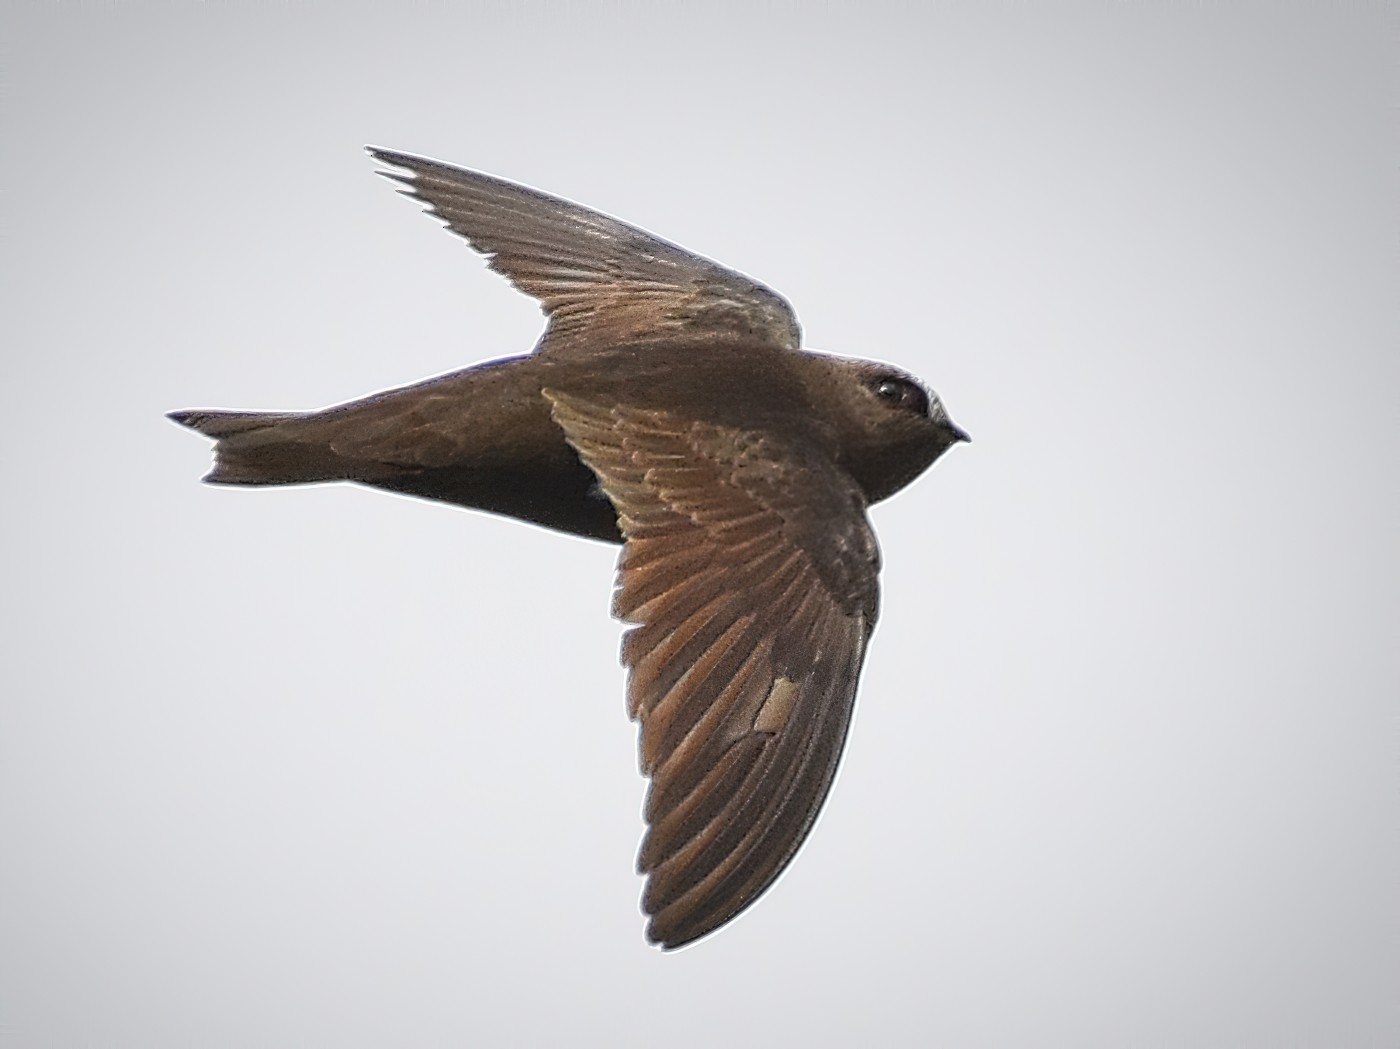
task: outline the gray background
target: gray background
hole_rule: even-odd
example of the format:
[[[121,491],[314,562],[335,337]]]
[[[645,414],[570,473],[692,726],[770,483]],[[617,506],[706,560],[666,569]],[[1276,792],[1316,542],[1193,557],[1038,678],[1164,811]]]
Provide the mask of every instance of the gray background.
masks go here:
[[[1380,5],[967,5],[913,8],[551,5],[534,8],[6,5],[4,12],[4,633],[0,773],[0,1042],[17,1046],[526,1045],[1372,1046],[1400,1041],[1400,606],[1397,9]],[[813,347],[897,361],[931,381],[975,439],[874,515],[886,556],[884,607],[843,772],[811,843],[771,894],[728,930],[674,957],[644,947],[633,864],[642,794],[608,606],[613,550],[509,522],[347,487],[252,492],[201,487],[208,447],[161,418],[178,406],[312,408],[530,347],[540,325],[535,308],[371,174],[365,142],[473,165],[607,210],[760,277],[794,301]]]

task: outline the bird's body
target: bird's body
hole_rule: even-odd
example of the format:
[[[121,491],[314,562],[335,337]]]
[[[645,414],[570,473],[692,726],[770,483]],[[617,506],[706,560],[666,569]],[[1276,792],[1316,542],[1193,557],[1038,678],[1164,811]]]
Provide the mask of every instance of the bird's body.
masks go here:
[[[177,420],[221,441],[217,466],[206,479],[212,483],[262,485],[343,480],[511,516],[573,534],[620,543],[615,511],[552,417],[544,389],[555,389],[597,401],[669,410],[741,428],[778,432],[823,447],[857,479],[871,504],[904,487],[907,471],[922,472],[921,458],[938,452],[937,440],[911,436],[910,456],[891,456],[841,436],[860,429],[831,392],[842,371],[884,376],[888,367],[806,352],[792,354],[759,344],[690,345],[677,341],[501,359],[320,411],[304,413],[198,411],[171,413]]]
[[[916,380],[891,366],[804,351],[790,307],[763,286],[604,215],[500,180],[409,156],[374,151],[374,156],[413,173],[397,177],[523,290],[541,300],[551,321],[533,354],[503,359],[314,413],[185,411],[171,417],[217,440],[215,483],[261,485],[344,480],[503,514],[573,534],[624,543],[615,612],[635,625],[624,645],[630,711],[642,724],[641,761],[652,782],[640,868],[650,876],[645,901],[652,939],[673,948],[706,934],[748,906],[783,869],[808,831],[835,774],[878,601],[878,553],[864,508],[909,483],[963,434]]]

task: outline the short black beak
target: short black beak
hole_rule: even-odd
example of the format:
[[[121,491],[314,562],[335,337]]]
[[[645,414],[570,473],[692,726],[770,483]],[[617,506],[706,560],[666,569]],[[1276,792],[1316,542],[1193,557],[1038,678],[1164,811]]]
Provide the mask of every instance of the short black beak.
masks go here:
[[[945,419],[945,425],[951,436],[953,443],[963,442],[964,443],[971,443],[971,438],[969,434],[950,420]]]

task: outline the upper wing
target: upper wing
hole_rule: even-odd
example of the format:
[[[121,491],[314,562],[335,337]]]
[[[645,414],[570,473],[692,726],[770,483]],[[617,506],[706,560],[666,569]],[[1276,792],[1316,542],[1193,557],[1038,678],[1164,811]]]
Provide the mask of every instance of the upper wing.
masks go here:
[[[683,420],[663,412],[602,408],[547,389],[555,418],[617,509],[626,543],[620,559],[615,614],[635,624],[623,641],[630,715],[641,722],[641,766],[652,781],[645,812],[649,828],[639,855],[639,870],[649,876],[644,901],[650,939],[672,949],[705,935],[747,908],[784,869],[806,836],[831,785],[851,718],[857,682],[877,606],[878,553],[857,486],[833,464],[759,434]]]
[[[539,346],[556,349],[578,339],[658,336],[672,330],[690,337],[739,337],[797,350],[801,333],[789,303],[769,288],[630,225],[578,205],[500,179],[410,155],[370,148],[370,155],[411,174],[383,173],[409,187],[404,193],[416,197],[521,290],[541,301],[550,322]]]

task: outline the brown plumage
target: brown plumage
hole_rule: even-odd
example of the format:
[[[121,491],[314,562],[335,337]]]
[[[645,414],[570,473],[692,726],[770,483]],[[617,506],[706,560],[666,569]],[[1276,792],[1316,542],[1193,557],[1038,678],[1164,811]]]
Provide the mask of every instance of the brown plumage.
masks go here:
[[[891,366],[803,351],[796,318],[782,297],[751,280],[607,216],[502,180],[403,154],[371,150],[372,156],[409,174],[388,173],[521,289],[541,301],[549,321],[534,351],[315,413],[175,412],[170,417],[216,439],[214,483],[261,485],[346,480],[508,515],[570,533],[624,543],[613,612],[632,625],[623,643],[629,713],[641,724],[640,761],[651,782],[639,868],[648,878],[644,899],[649,939],[671,949],[703,936],[743,911],[781,873],[806,836],[830,787],[849,726],[860,670],[878,607],[878,549],[864,509],[907,484],[964,434],[918,380]]]

